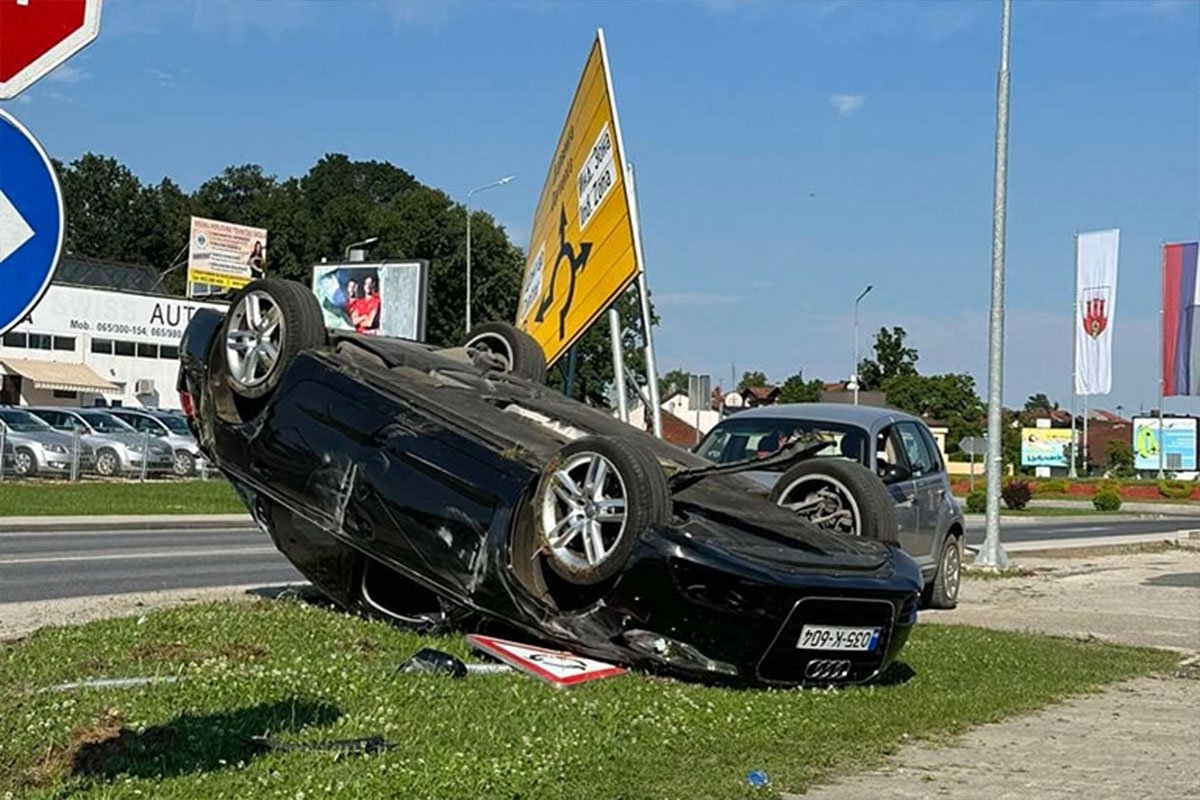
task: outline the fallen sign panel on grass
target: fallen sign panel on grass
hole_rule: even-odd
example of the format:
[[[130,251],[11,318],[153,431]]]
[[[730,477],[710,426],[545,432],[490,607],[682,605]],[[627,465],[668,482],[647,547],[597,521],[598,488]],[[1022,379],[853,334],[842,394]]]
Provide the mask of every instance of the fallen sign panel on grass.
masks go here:
[[[468,634],[465,639],[473,649],[489,654],[522,671],[539,678],[559,688],[569,687],[586,682],[622,674],[628,670],[608,663],[579,656],[568,651],[552,650],[476,634]]]

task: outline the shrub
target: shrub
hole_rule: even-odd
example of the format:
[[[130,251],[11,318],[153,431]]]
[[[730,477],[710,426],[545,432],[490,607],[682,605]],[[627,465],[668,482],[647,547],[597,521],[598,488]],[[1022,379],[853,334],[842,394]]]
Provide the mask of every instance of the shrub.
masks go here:
[[[986,510],[986,490],[981,488],[973,491],[968,494],[966,500],[966,511],[973,514],[984,513]]]
[[[1193,484],[1184,481],[1172,480],[1160,480],[1158,483],[1158,491],[1163,497],[1171,499],[1186,499],[1190,498],[1193,492]]]
[[[1069,490],[1069,482],[1064,478],[1046,480],[1036,484],[1035,488],[1036,494],[1067,494]]]
[[[1116,492],[1110,490],[1098,492],[1093,499],[1093,504],[1096,510],[1101,511],[1116,511],[1120,509],[1122,502],[1120,495]]]
[[[1109,492],[1114,493],[1120,496],[1122,485],[1119,481],[1111,479],[1104,479],[1096,483],[1096,494]]]
[[[1013,510],[1020,510],[1025,508],[1032,497],[1033,492],[1031,483],[1024,480],[1013,480],[1006,483],[1003,488],[1001,494],[1006,506]]]

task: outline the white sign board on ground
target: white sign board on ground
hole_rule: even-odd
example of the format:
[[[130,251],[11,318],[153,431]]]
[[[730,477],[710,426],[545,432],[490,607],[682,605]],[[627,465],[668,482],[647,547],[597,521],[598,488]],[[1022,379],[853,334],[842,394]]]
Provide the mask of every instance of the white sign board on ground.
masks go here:
[[[312,289],[321,306],[326,328],[419,341],[424,341],[425,330],[428,260],[415,260],[399,262],[324,264],[313,266]]]
[[[566,651],[552,650],[476,634],[470,634],[465,637],[472,648],[498,658],[516,668],[541,679],[559,688],[569,687],[582,683],[626,673],[625,669],[608,663],[580,656]]]

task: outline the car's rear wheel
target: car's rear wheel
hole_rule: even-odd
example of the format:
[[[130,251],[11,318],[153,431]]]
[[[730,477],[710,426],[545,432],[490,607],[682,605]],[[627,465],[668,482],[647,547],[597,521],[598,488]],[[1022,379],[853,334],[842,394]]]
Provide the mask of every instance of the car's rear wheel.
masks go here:
[[[961,538],[952,531],[945,536],[939,556],[938,569],[932,581],[924,588],[922,600],[926,607],[937,609],[952,609],[957,607],[961,578],[961,570],[963,546]]]
[[[551,570],[565,581],[578,586],[595,585],[615,577],[623,568],[641,533],[651,526],[667,522],[670,517],[670,497],[665,474],[654,455],[636,443],[597,437],[583,437],[563,447],[544,471],[534,501],[534,521],[542,552]]]
[[[544,382],[548,370],[542,347],[530,335],[510,324],[502,322],[488,322],[474,327],[467,336],[464,346],[472,360],[478,355],[497,364],[502,371],[539,383]]]
[[[173,472],[180,477],[188,477],[195,471],[195,460],[193,456],[185,451],[177,451],[174,456]]]
[[[223,328],[224,356],[229,385],[233,392],[242,398],[251,399],[266,397],[277,388],[287,368],[297,355],[305,350],[320,346],[326,342],[326,332],[319,304],[307,287],[295,282],[277,279],[264,279],[249,283],[235,296]]]
[[[836,533],[888,542],[899,541],[891,495],[877,476],[861,465],[845,459],[821,458],[802,462],[787,470],[776,483],[770,495],[773,502],[791,510],[817,527]]]
[[[17,448],[15,454],[14,469],[17,476],[24,477],[30,477],[36,475],[37,471],[37,462],[33,452],[26,448]]]

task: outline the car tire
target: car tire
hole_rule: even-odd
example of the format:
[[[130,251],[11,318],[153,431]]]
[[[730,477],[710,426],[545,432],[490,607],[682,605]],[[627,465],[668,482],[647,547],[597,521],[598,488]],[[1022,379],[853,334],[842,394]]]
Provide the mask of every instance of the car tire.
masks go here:
[[[534,382],[544,383],[547,372],[547,365],[543,349],[532,336],[510,324],[502,322],[489,322],[473,327],[463,345],[470,355],[475,355],[470,351],[481,352],[497,356],[507,364],[503,371]]]
[[[946,535],[939,553],[938,568],[933,579],[924,588],[922,594],[922,603],[926,608],[941,609],[952,609],[957,607],[961,578],[961,571],[963,548],[961,537],[951,532]]]
[[[614,578],[622,571],[641,533],[652,526],[665,524],[671,517],[670,495],[664,471],[652,452],[631,441],[589,436],[573,441],[562,448],[544,469],[534,500],[533,521],[540,550],[551,571],[569,584],[591,587]]]
[[[14,473],[19,477],[32,477],[36,475],[38,471],[38,467],[36,458],[33,452],[26,448],[16,448],[14,458]]]
[[[184,451],[175,452],[173,470],[174,474],[179,477],[190,477],[195,471],[195,459],[191,454]]]
[[[121,465],[120,458],[114,450],[108,449],[102,449],[97,452],[95,465],[96,473],[102,477],[109,478],[117,476],[121,471]]]
[[[324,321],[319,304],[309,289],[300,283],[279,279],[264,279],[250,282],[234,296],[222,327],[221,342],[229,388],[239,397],[252,400],[268,396],[277,388],[287,368],[299,353],[325,344],[327,340]]]
[[[833,532],[891,543],[898,542],[898,532],[892,498],[881,480],[868,469],[855,462],[837,458],[818,458],[799,463],[784,472],[772,489],[769,499],[781,506],[790,508],[819,528]]]

